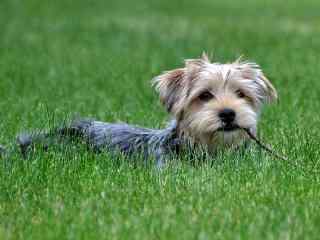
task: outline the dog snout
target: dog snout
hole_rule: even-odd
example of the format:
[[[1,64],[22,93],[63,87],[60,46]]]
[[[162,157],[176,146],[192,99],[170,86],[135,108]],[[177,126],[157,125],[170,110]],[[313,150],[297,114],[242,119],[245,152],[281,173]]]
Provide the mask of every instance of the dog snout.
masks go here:
[[[235,120],[236,114],[234,110],[229,108],[224,108],[226,109],[221,110],[218,115],[222,122],[227,123],[225,124],[229,124],[231,123]]]

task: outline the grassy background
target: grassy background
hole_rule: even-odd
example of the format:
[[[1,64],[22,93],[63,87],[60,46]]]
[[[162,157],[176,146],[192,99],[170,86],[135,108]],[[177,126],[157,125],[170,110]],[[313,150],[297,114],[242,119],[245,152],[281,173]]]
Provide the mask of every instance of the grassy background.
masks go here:
[[[43,1],[1,0],[0,5],[0,133],[0,143],[12,146],[16,133],[26,129],[46,127],[61,121],[74,113],[108,121],[124,121],[150,127],[163,127],[167,117],[148,81],[161,72],[181,65],[183,59],[197,57],[204,49],[213,54],[215,61],[231,61],[242,55],[259,63],[278,89],[280,97],[279,103],[265,108],[260,125],[260,132],[266,140],[289,156],[290,163],[276,160],[254,149],[241,157],[233,153],[220,154],[214,161],[195,166],[185,163],[178,163],[160,173],[149,167],[134,165],[122,159],[115,160],[105,155],[96,156],[87,152],[53,152],[38,154],[27,162],[16,155],[5,161],[1,159],[0,184],[0,239],[243,239],[318,239],[320,215],[319,132],[320,86],[319,76],[320,28],[319,0],[312,0],[283,2],[276,0],[265,1],[201,0],[122,1],[114,0],[103,1],[67,0]]]

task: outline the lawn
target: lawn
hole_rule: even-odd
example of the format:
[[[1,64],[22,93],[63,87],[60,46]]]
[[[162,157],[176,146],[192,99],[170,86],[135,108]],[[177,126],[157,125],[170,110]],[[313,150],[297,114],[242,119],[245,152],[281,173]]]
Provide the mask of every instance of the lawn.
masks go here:
[[[204,49],[211,54],[214,61],[232,61],[241,55],[260,64],[279,92],[279,102],[264,109],[259,127],[261,137],[278,151],[287,154],[289,161],[277,160],[254,147],[242,156],[232,152],[221,153],[201,164],[194,165],[185,161],[173,163],[161,172],[148,165],[136,164],[122,158],[114,159],[106,154],[96,155],[83,149],[77,150],[40,152],[26,161],[13,151],[9,159],[0,159],[0,239],[232,239],[320,239],[320,152],[319,148],[320,70],[320,17],[318,0],[293,1],[263,0],[236,1],[192,0],[179,1],[171,0],[152,1],[148,0],[125,1],[115,0],[102,1],[68,0],[45,1],[37,0],[2,0],[0,4],[0,109],[0,143],[14,148],[15,134],[30,129],[51,127],[75,115],[90,117],[106,121],[123,121],[149,127],[163,127],[168,117],[150,83],[150,79],[162,71],[181,66],[183,59],[198,57]]]

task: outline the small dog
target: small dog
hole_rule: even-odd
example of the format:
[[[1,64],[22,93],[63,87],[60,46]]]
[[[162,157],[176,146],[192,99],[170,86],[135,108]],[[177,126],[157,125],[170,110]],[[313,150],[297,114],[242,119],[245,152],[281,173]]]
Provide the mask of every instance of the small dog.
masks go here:
[[[247,129],[255,136],[257,132],[257,124],[262,105],[274,101],[277,97],[277,92],[273,86],[256,63],[238,60],[232,63],[222,64],[210,61],[207,55],[203,54],[201,58],[185,60],[185,66],[180,68],[165,72],[153,79],[153,85],[159,94],[161,101],[173,119],[165,129],[147,129],[119,123],[108,123],[92,120],[75,120],[69,126],[58,129],[56,133],[61,136],[78,136],[82,138],[97,151],[119,151],[129,155],[136,153],[142,153],[144,157],[155,157],[158,166],[162,166],[166,161],[170,153],[179,151],[184,148],[203,148],[209,153],[213,153],[220,148],[235,148],[246,142],[248,135],[240,129]],[[26,152],[30,145],[52,135],[47,133],[21,135],[17,138],[22,151]]]

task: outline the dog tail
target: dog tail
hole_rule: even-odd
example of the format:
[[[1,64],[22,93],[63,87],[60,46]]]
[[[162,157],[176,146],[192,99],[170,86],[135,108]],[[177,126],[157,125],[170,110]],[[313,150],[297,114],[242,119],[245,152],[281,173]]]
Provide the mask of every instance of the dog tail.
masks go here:
[[[5,148],[3,145],[0,145],[0,158],[2,158],[7,152],[6,146]]]
[[[46,133],[42,132],[44,133],[36,132],[38,133],[32,132],[34,133],[23,133],[18,135],[16,141],[17,139],[17,143],[20,150],[20,152],[24,158],[26,158],[28,153],[32,146],[36,144],[37,141],[38,143],[40,139],[44,139],[46,135]]]
[[[37,145],[41,146],[43,150],[47,150],[50,146],[60,142],[66,143],[64,140],[68,140],[72,141],[81,138],[85,140],[87,128],[92,124],[93,120],[87,119],[81,119],[79,120],[75,120],[70,123],[72,124],[67,124],[57,128],[50,130],[40,130],[19,134],[17,137],[17,143],[19,147],[21,153],[24,158],[26,158],[28,154],[33,147]]]

